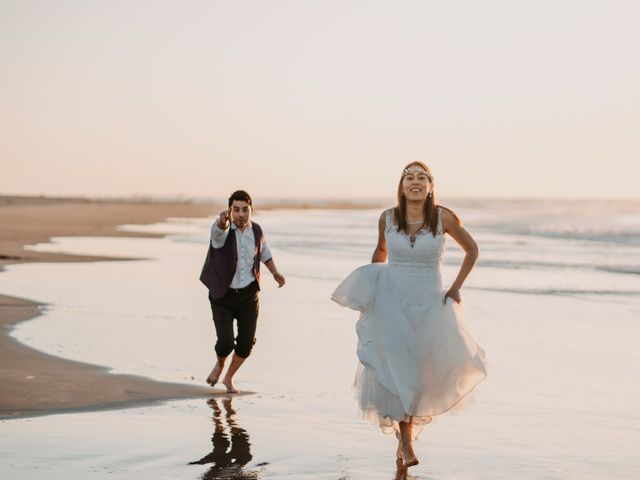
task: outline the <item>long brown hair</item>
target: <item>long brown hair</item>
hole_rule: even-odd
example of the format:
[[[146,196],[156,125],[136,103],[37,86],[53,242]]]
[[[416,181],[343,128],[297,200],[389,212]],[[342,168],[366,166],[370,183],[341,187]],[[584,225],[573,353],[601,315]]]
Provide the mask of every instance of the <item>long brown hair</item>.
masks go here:
[[[407,210],[406,205],[406,199],[403,192],[403,180],[405,176],[404,170],[413,166],[418,166],[424,170],[430,183],[433,184],[433,176],[428,166],[420,161],[413,161],[405,166],[398,184],[397,195],[398,204],[394,209],[394,213],[398,227],[398,231],[406,231],[407,226],[406,215]],[[437,233],[438,214],[434,188],[432,188],[431,195],[427,197],[423,205],[423,209],[424,221],[420,228],[426,227],[435,237]]]

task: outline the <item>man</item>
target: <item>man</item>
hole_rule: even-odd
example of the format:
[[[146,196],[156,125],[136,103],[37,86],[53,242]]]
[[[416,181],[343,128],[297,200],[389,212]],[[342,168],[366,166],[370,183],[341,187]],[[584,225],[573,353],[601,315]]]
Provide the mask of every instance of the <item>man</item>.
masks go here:
[[[260,226],[256,222],[251,222],[252,200],[247,192],[239,190],[231,195],[228,201],[229,209],[222,211],[211,227],[211,239],[207,257],[200,279],[209,288],[209,297],[217,338],[215,349],[218,361],[205,381],[212,386],[217,383],[222,373],[227,357],[234,352],[230,365],[222,382],[229,393],[238,393],[232,380],[235,374],[250,353],[255,342],[255,335],[259,306],[258,296],[260,276],[260,262],[264,263],[278,284],[279,288],[285,284],[285,277],[278,272]],[[237,321],[237,336],[234,340],[233,319]]]

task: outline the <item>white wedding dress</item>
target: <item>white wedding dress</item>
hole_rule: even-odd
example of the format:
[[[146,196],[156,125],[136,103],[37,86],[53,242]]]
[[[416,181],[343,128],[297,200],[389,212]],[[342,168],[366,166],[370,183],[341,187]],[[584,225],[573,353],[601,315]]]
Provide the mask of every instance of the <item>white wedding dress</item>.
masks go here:
[[[417,233],[413,241],[394,225],[392,210],[387,210],[385,234],[389,263],[375,263],[362,266],[353,271],[335,290],[331,298],[339,304],[361,312],[356,328],[358,339],[357,353],[360,363],[356,376],[355,385],[359,407],[365,416],[376,420],[386,433],[398,429],[398,422],[408,420],[411,416],[415,425],[429,423],[432,416],[446,412],[461,402],[486,375],[484,352],[475,340],[459,306],[449,298],[445,305],[440,268],[445,243],[440,218],[436,236],[424,229]]]

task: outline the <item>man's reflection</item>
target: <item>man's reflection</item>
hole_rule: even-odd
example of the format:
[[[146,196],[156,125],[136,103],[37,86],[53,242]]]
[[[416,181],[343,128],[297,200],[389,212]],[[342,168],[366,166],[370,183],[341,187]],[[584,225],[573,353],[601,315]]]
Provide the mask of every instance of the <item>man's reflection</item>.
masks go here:
[[[242,468],[252,459],[248,432],[237,425],[234,418],[235,412],[231,405],[231,398],[213,398],[206,401],[214,411],[213,418],[215,429],[212,439],[213,451],[199,460],[189,464],[209,464],[213,462],[213,466],[200,478],[204,480],[219,479],[252,480],[258,479],[258,471],[248,471]]]

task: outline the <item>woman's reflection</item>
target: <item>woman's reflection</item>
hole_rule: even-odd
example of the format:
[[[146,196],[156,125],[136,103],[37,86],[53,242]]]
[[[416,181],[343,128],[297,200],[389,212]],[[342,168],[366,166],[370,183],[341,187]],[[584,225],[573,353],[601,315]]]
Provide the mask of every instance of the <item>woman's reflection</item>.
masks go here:
[[[258,471],[249,471],[242,468],[252,459],[248,432],[237,425],[234,417],[235,413],[231,405],[231,398],[213,398],[206,401],[214,411],[213,418],[215,428],[212,439],[213,451],[197,461],[191,462],[189,464],[214,464],[201,478],[204,480],[217,479],[250,480],[258,479]]]

